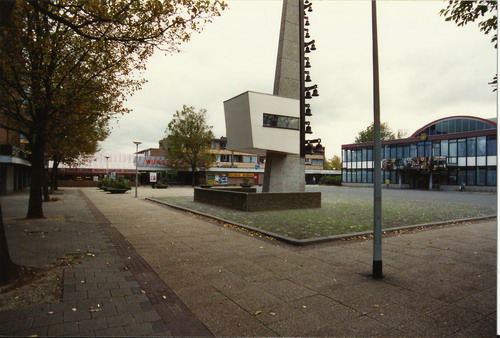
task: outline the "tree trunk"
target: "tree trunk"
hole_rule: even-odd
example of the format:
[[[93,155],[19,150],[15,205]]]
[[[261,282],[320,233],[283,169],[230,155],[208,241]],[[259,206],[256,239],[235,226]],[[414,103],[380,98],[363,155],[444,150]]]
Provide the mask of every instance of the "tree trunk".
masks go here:
[[[49,186],[49,176],[48,169],[45,169],[44,167],[43,174],[43,188],[42,186],[43,192],[43,196],[44,202],[48,202],[50,201]]]
[[[58,190],[58,166],[60,163],[61,162],[55,160],[53,161],[52,176],[52,182],[51,186],[53,192],[54,191]]]
[[[192,166],[192,187],[195,187],[195,179],[196,167]]]
[[[22,271],[22,267],[12,262],[8,249],[8,247],[3,220],[1,205],[0,206],[0,267],[1,265],[0,274],[0,285],[5,285],[10,283],[19,277]]]
[[[32,152],[31,157],[31,179],[30,194],[27,214],[26,218],[30,219],[37,218],[44,218],[43,208],[42,187],[45,173],[44,168],[44,151],[45,145],[43,137],[37,137],[31,147]]]

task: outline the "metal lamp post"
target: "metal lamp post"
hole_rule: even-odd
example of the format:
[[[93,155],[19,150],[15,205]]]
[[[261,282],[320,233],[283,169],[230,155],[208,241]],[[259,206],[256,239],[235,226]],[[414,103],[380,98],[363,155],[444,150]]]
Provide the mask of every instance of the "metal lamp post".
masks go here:
[[[376,1],[372,0],[372,42],[373,46],[372,53],[373,64],[374,118],[374,205],[373,236],[374,236],[372,278],[383,278],[382,255],[382,203],[381,180],[381,147],[380,124],[380,99],[379,76],[378,51],[377,23],[376,6]]]
[[[108,161],[110,157],[111,156],[105,156],[106,160],[106,178],[109,178],[109,172]]]
[[[135,184],[135,198],[137,198],[138,184],[138,145],[142,143],[142,142],[137,141],[133,141],[133,142],[136,146],[136,159],[135,157],[136,167]]]

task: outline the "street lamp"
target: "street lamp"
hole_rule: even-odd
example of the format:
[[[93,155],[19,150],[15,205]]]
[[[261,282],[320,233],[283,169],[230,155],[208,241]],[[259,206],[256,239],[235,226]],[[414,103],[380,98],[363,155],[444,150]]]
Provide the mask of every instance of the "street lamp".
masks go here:
[[[135,187],[135,198],[137,198],[138,180],[138,145],[142,143],[142,142],[137,141],[133,141],[133,142],[136,146],[136,156],[135,160],[136,164]]]
[[[109,172],[108,161],[110,157],[111,156],[105,156],[106,160],[106,178],[109,178]]]

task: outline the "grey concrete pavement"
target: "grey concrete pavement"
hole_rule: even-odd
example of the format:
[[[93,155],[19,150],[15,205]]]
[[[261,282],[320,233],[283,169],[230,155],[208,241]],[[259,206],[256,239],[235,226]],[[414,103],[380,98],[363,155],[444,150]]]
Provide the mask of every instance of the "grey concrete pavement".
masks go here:
[[[373,280],[367,277],[371,270],[372,245],[370,240],[330,243],[303,248],[299,248],[250,236],[184,213],[135,199],[126,195],[116,197],[90,190],[84,191],[113,224],[134,246],[141,255],[216,336],[340,336],[455,335],[478,336],[495,334],[496,308],[496,221],[472,223],[384,237],[384,280]],[[139,196],[148,198],[152,191],[142,190]]]
[[[171,332],[182,324],[182,314],[186,313],[186,322],[199,320],[208,330],[207,334],[218,336],[455,336],[482,337],[495,335],[496,311],[496,220],[442,227],[428,230],[385,236],[383,242],[384,278],[376,281],[366,276],[371,272],[372,240],[333,242],[298,248],[231,229],[210,221],[143,200],[147,197],[169,194],[193,194],[190,188],[160,190],[140,188],[138,200],[133,197],[133,191],[123,195],[113,195],[93,189],[82,189],[84,197],[75,189],[66,188],[60,202],[45,203],[48,220],[31,222],[16,219],[24,216],[19,211],[27,200],[20,193],[16,201],[9,196],[0,198],[8,226],[9,240],[19,244],[27,239],[32,243],[11,247],[14,258],[25,264],[50,262],[61,255],[87,249],[97,255],[70,270],[64,277],[65,294],[73,294],[60,303],[23,311],[0,313],[0,334],[77,335],[186,335],[183,331]],[[168,294],[179,313],[165,312],[157,305],[149,290],[144,294],[139,291],[147,286],[141,276],[154,279],[156,275],[164,284],[153,284]],[[76,288],[82,277],[100,290],[101,283],[117,283],[119,287],[104,296]],[[79,318],[64,306],[76,303],[85,309],[96,301],[102,301],[108,312],[91,313],[80,311],[85,318]],[[131,305],[126,296],[142,298]],[[41,231],[25,236],[25,228]],[[51,309],[55,312],[51,317],[45,313]],[[178,323],[168,322],[175,315]]]

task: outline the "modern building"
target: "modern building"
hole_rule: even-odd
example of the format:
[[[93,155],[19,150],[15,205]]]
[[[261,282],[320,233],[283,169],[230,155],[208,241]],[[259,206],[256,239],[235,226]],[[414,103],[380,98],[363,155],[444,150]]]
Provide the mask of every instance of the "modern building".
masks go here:
[[[264,178],[265,156],[252,153],[233,151],[227,149],[227,137],[212,139],[210,151],[215,157],[214,165],[204,172],[197,174],[197,181],[201,183],[207,183],[227,185],[237,185],[247,180],[256,184],[262,184]],[[95,186],[100,179],[106,176],[128,179],[133,185],[135,181],[136,159],[135,154],[122,154],[96,153],[83,162],[72,166],[61,164],[58,170],[59,186]],[[137,166],[140,184],[145,185],[153,183],[161,177],[168,175],[169,171],[167,167],[168,160],[161,148],[150,148],[138,151]],[[306,182],[311,183],[317,183],[322,175],[341,174],[330,170],[323,170],[325,160],[324,154],[306,155]],[[173,183],[191,185],[191,172],[178,172]],[[53,163],[49,162],[50,171]],[[172,182],[172,177],[167,180]]]
[[[451,190],[458,189],[458,185],[465,185],[468,191],[496,191],[497,179],[497,119],[485,119],[472,116],[451,116],[434,121],[425,125],[417,130],[408,138],[382,141],[381,158],[382,182],[390,181],[390,186],[405,188]],[[342,177],[343,185],[366,185],[373,184],[373,142],[342,145]]]
[[[19,133],[0,128],[0,194],[5,194],[15,192],[28,186],[30,182],[30,169],[31,165],[25,152],[22,147],[25,140]]]

